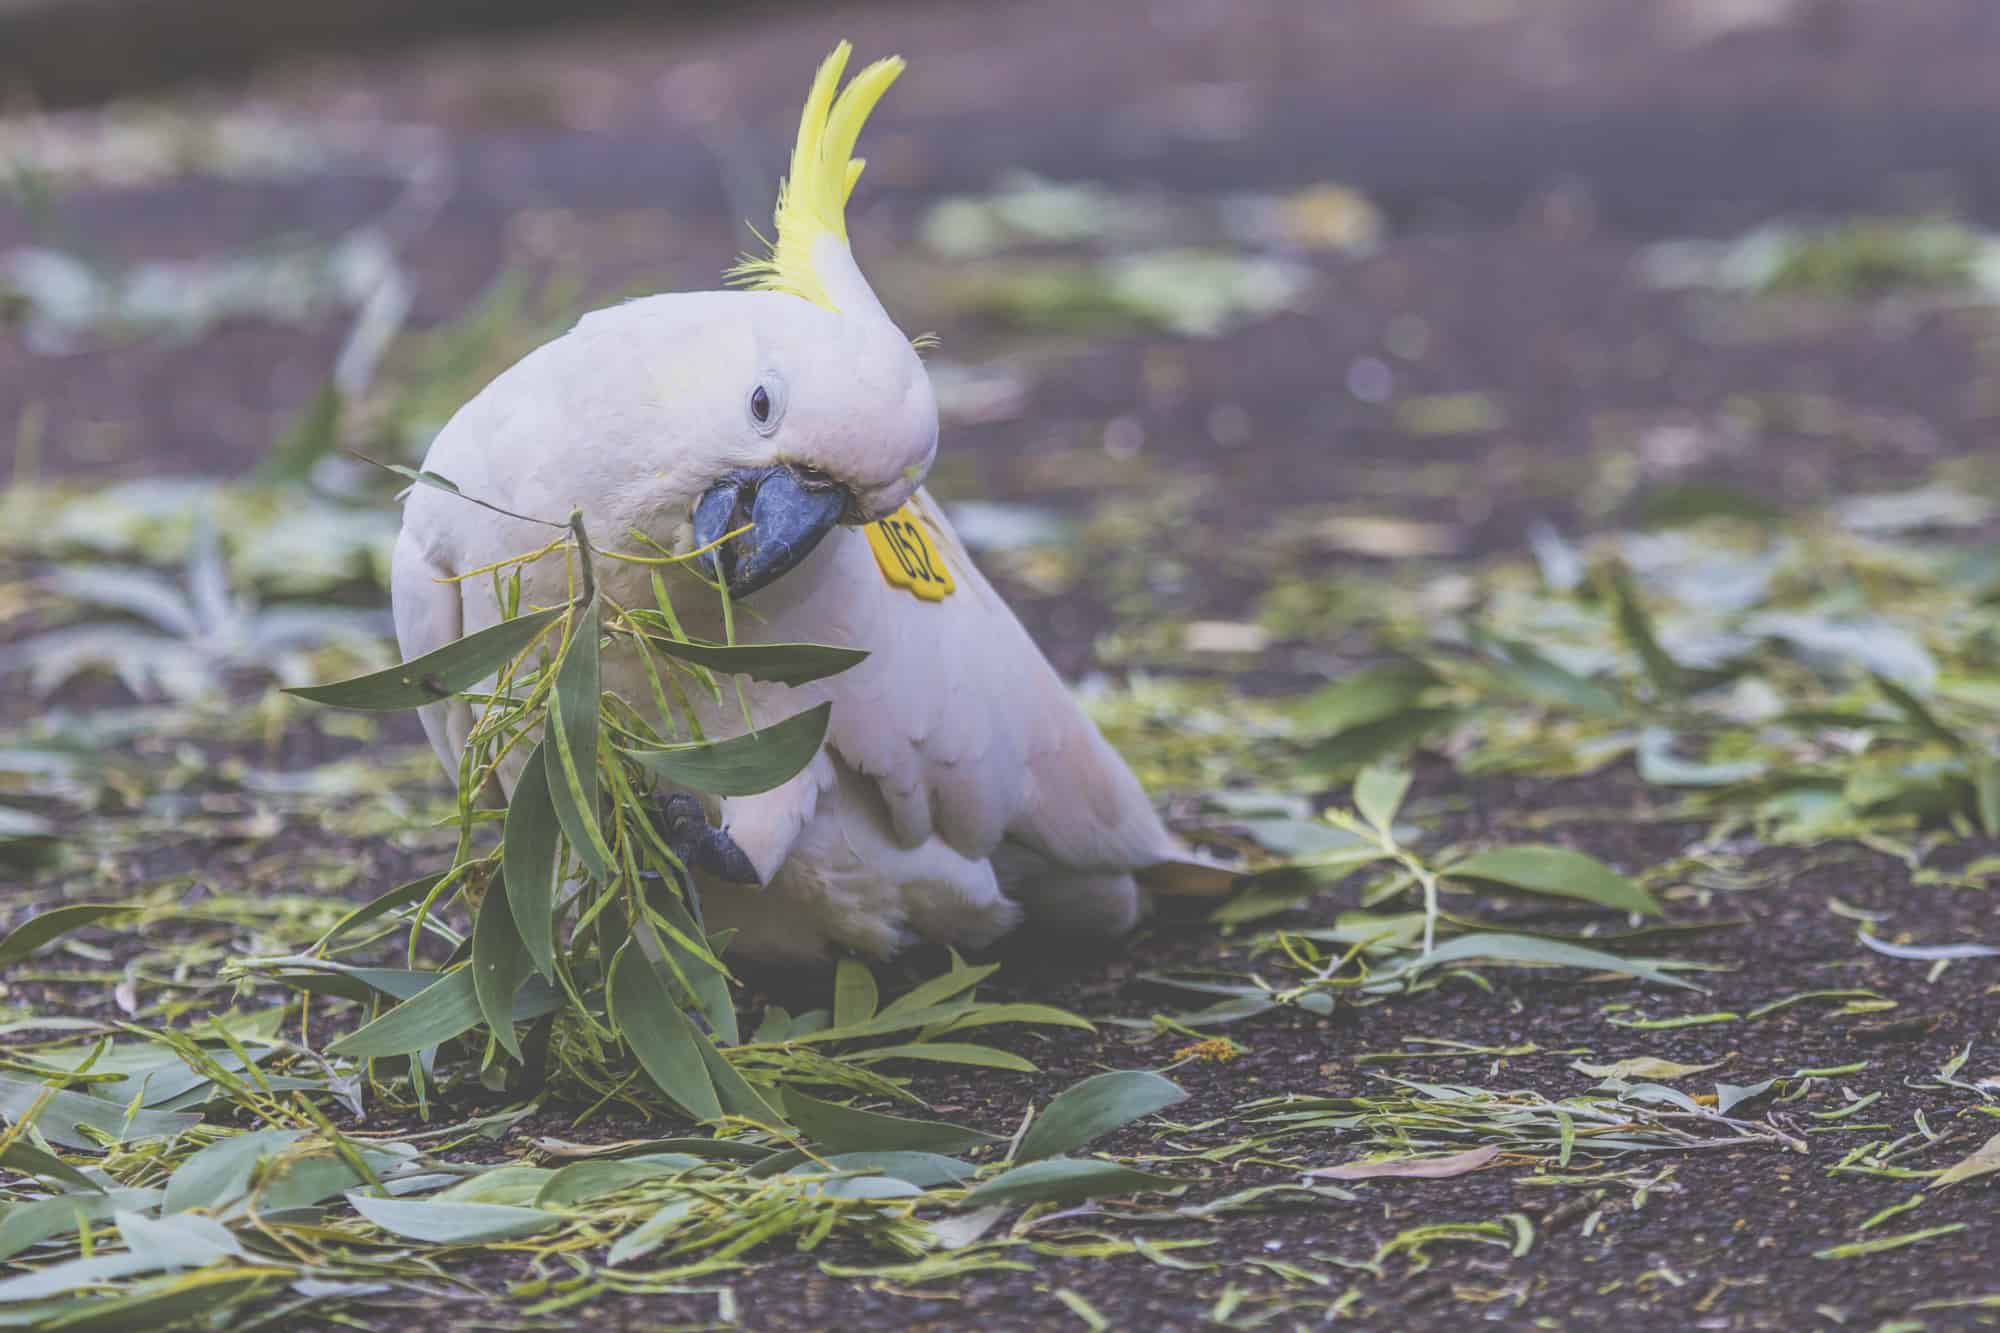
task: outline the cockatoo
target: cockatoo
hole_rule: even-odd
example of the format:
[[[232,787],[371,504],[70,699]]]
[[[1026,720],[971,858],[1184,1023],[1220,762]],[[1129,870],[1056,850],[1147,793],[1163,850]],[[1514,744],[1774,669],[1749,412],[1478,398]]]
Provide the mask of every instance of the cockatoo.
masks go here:
[[[919,939],[978,949],[1027,921],[1054,930],[1114,937],[1141,918],[1147,877],[1191,864],[1129,769],[1088,719],[922,487],[939,443],[938,409],[921,358],[873,293],[849,249],[843,209],[865,163],[851,155],[865,119],[904,67],[899,57],[877,61],[839,88],[851,48],[844,41],[817,70],[778,199],[771,250],[731,274],[750,289],[651,296],[594,313],[508,369],[452,417],[423,462],[468,494],[520,513],[558,516],[580,509],[592,534],[640,532],[674,553],[693,553],[748,525],[701,560],[735,598],[738,642],[822,642],[867,650],[867,659],[846,673],[798,687],[745,683],[759,726],[830,699],[831,723],[821,751],[797,777],[764,794],[703,802],[695,818],[716,821],[693,872],[708,929],[736,931],[731,956],[799,963],[845,954],[880,959]],[[394,624],[406,658],[430,651],[501,618],[489,580],[452,578],[540,546],[545,532],[429,487],[408,494],[393,569]],[[665,573],[686,631],[712,641],[724,638],[719,595],[682,564]],[[452,775],[474,719],[468,703],[452,698],[423,710],[427,735]],[[599,560],[598,586],[623,605],[649,605],[651,569]],[[562,559],[551,556],[524,569],[521,605],[557,605],[569,595]],[[602,686],[636,702],[651,698],[641,663],[607,650]],[[742,733],[745,722],[736,699],[697,707],[709,737]]]

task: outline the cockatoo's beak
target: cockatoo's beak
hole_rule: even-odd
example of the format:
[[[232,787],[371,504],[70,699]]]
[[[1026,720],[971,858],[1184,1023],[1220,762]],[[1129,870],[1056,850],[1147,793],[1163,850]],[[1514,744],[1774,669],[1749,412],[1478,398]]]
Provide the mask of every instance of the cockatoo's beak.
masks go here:
[[[749,525],[751,529],[701,556],[701,565],[709,574],[724,581],[732,596],[746,596],[771,583],[804,560],[847,510],[851,495],[843,486],[816,479],[808,485],[790,466],[779,465],[729,472],[697,501],[692,520],[697,547],[710,547],[728,533]]]

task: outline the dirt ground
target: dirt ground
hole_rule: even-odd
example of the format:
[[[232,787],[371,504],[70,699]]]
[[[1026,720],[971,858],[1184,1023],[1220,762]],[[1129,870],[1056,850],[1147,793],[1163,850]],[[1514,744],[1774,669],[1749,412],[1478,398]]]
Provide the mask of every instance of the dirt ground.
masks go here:
[[[1422,526],[1425,558],[1466,561],[1520,550],[1538,521],[1578,536],[1632,522],[1666,493],[1724,484],[1786,512],[1944,477],[1992,481],[2000,437],[2000,314],[1988,298],[1744,299],[1649,284],[1645,258],[1656,241],[1730,237],[1769,219],[1943,210],[2000,228],[2000,11],[1980,0],[1312,3],[1020,3],[832,6],[738,22],[631,24],[453,42],[265,71],[241,86],[180,91],[159,105],[195,119],[265,114],[312,125],[341,148],[317,166],[69,184],[47,206],[0,203],[0,250],[37,239],[127,263],[337,236],[383,213],[405,188],[371,153],[392,142],[432,173],[430,190],[391,222],[419,329],[454,319],[505,270],[574,282],[586,294],[710,286],[767,209],[804,73],[839,35],[912,63],[870,130],[853,244],[908,328],[936,328],[948,362],[1006,366],[1019,402],[949,423],[933,490],[1091,519],[1140,496],[1123,561],[1065,580],[1000,560],[1002,589],[1066,675],[1203,674],[1204,662],[1139,650],[1147,623],[1252,620],[1276,576],[1241,556],[1247,535],[1327,512]],[[1356,1095],[1372,1074],[1556,1089],[1578,1058],[1717,1062],[1728,1080],[1867,1063],[1856,1084],[1883,1094],[1849,1119],[1837,1078],[1785,1113],[1811,1151],[1700,1151],[1554,1190],[1505,1171],[1356,1185],[1357,1203],[1239,1216],[1190,1253],[1208,1268],[1181,1272],[1134,1258],[1040,1258],[1032,1272],[980,1275],[919,1293],[822,1272],[861,1254],[774,1254],[735,1288],[743,1328],[1041,1328],[1083,1326],[1056,1292],[1077,1293],[1115,1328],[1319,1327],[1350,1278],[1363,1293],[1341,1321],[1368,1328],[1681,1326],[1720,1330],[1992,1327],[2000,1309],[1917,1307],[2000,1291],[1994,1178],[1936,1193],[1913,1225],[1964,1229],[1885,1254],[1820,1259],[1916,1185],[1832,1170],[1865,1120],[1892,1138],[1921,1113],[1949,1132],[1918,1165],[1944,1166],[1993,1131],[1926,1082],[1970,1042],[1968,1074],[1993,1072],[2000,975],[1989,958],[1942,971],[1857,949],[1851,913],[1892,913],[1934,939],[1998,939],[1993,894],[1926,877],[1884,848],[1753,847],[1738,867],[1755,889],[1675,900],[1676,922],[1738,923],[1673,942],[1675,956],[1720,965],[1695,1004],[1623,981],[1498,971],[1411,1002],[1262,1018],[1228,1030],[1248,1051],[1234,1063],[1182,1065],[1179,1146],[1216,1146],[1242,1134],[1239,1107],[1260,1090]],[[942,196],[987,190],[1009,168],[1135,192],[1174,208],[1337,181],[1380,208],[1383,237],[1366,251],[1307,250],[1308,292],[1290,308],[1199,339],[1127,324],[1062,333],[1020,328],[952,298],[948,264],[922,256],[918,228]],[[316,391],[347,326],[335,312],[286,323],[234,318],[189,336],[101,341],[52,357],[0,324],[0,435],[32,414],[41,447],[0,462],[60,482],[248,474]],[[1414,795],[1452,840],[1529,828],[1633,874],[1705,844],[1708,825],[1675,821],[1637,778],[1464,777],[1427,763]],[[1052,960],[1033,942],[1006,949],[997,993],[1109,1018],[1175,1009],[1141,974],[1188,967],[1254,969],[1251,940],[1170,911],[1116,952]],[[413,855],[287,809],[277,842],[247,847],[225,793],[195,823],[118,849],[144,881],[188,869],[253,885],[279,854],[350,867],[340,892],[361,901],[398,879]],[[923,1097],[955,1118],[1008,1134],[1024,1100],[1101,1068],[1156,1063],[1109,1026],[1096,1038],[1012,1038],[1044,1070],[1037,1080],[926,1076]],[[1246,695],[1307,688],[1371,655],[1334,615],[1231,664]],[[1375,1280],[1314,1257],[1365,1256],[1409,1226],[1519,1213],[1536,1224],[1533,1251],[1453,1245]],[[1755,1024],[1636,1031],[1608,1024],[1605,1005],[1628,1001],[1646,1012],[1747,1011],[1776,996],[1837,988],[1876,991],[1894,1011],[1844,1015],[1802,1003]],[[420,737],[400,721],[362,742],[293,724],[274,748],[215,742],[275,769],[361,754],[406,767]],[[639,1330],[706,1325],[713,1297],[603,1298],[554,1322]],[[1400,558],[1391,539],[1320,552],[1284,575],[1329,588]],[[1347,1158],[1332,1139],[1270,1165],[1195,1166],[1212,1195]],[[52,978],[14,983],[10,1003],[81,1013],[94,992]],[[532,1327],[505,1302],[450,1299],[436,1313],[468,1327]],[[1420,431],[1397,404],[1454,397],[1470,426]],[[1342,883],[1285,920],[1323,924],[1356,902]],[[0,891],[7,925],[74,886]],[[124,701],[102,682],[57,696],[72,709]],[[42,705],[10,689],[0,725],[24,728]],[[1254,1266],[1270,1260],[1332,1273],[1326,1288]],[[2000,852],[1975,835],[1948,852],[1948,865]],[[615,1119],[591,1127],[608,1140],[661,1131]],[[136,741],[122,752],[166,764],[174,746]],[[1462,1041],[1482,1053],[1453,1055],[1410,1038]],[[568,1132],[552,1112],[520,1132]],[[1562,918],[1514,905],[1518,924]]]

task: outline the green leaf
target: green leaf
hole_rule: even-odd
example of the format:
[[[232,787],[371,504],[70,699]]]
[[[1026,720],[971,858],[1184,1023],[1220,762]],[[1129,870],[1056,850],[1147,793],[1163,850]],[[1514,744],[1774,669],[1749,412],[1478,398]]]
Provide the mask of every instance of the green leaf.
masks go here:
[[[1055,1157],[1012,1168],[982,1183],[962,1200],[960,1207],[973,1208],[996,1204],[1070,1203],[1091,1198],[1168,1190],[1186,1183],[1175,1178],[1139,1171],[1106,1161]]]
[[[978,1027],[1007,1023],[1072,1027],[1087,1031],[1096,1030],[1089,1021],[1067,1011],[1052,1006],[1030,1003],[978,1004],[946,1022],[933,1036]]]
[[[938,1121],[912,1119],[872,1112],[821,1100],[787,1088],[781,1094],[789,1120],[828,1153],[887,1150],[955,1153],[1004,1140],[978,1130]]]
[[[1436,675],[1421,663],[1406,662],[1391,666],[1374,667],[1358,671],[1328,685],[1294,704],[1291,709],[1301,728],[1309,734],[1333,734],[1381,721],[1410,710],[1425,692],[1437,683]]]
[[[655,1085],[696,1121],[707,1122],[720,1118],[724,1112],[701,1049],[702,1040],[650,960],[635,945],[622,949],[614,963],[609,988],[615,1027]]]
[[[266,483],[302,482],[321,459],[329,455],[338,444],[344,404],[344,398],[337,384],[329,379],[280,435],[255,472],[257,480]]]
[[[646,1221],[620,1238],[609,1250],[606,1260],[607,1266],[616,1267],[632,1259],[642,1257],[662,1244],[699,1206],[700,1200],[694,1197],[678,1197],[668,1201]]]
[[[157,1220],[130,1211],[116,1214],[115,1221],[122,1240],[133,1255],[147,1260],[157,1267],[199,1267],[225,1259],[246,1257],[242,1246],[228,1227],[212,1218],[196,1215],[182,1215]]]
[[[1651,618],[1638,598],[1627,570],[1621,565],[1614,565],[1607,573],[1606,580],[1620,636],[1628,648],[1637,656],[1648,679],[1664,698],[1675,698],[1686,692],[1686,673],[1660,644]]]
[[[1015,1155],[1017,1161],[1030,1162],[1070,1152],[1122,1126],[1185,1100],[1188,1095],[1172,1081],[1150,1070],[1112,1071],[1087,1078],[1060,1093],[1031,1124]]]
[[[104,1187],[55,1155],[45,1151],[22,1139],[17,1138],[0,1151],[0,1166],[12,1171],[57,1180],[74,1189],[104,1193]]]
[[[78,1298],[59,1307],[61,1314],[43,1313],[34,1326],[64,1333],[127,1333],[131,1330],[182,1327],[199,1319],[215,1321],[223,1310],[249,1301],[286,1280],[291,1274],[270,1268],[211,1268],[164,1276],[123,1289],[119,1294],[103,1298]],[[99,1260],[128,1260],[127,1254],[94,1256]]]
[[[721,796],[754,795],[780,786],[806,767],[819,750],[826,734],[832,703],[825,702],[758,731],[724,740],[656,749],[626,750],[626,754],[655,776],[677,786]]]
[[[1037,1066],[1020,1056],[994,1048],[970,1043],[922,1042],[885,1047],[877,1047],[845,1058],[856,1063],[874,1064],[896,1059],[976,1066],[1026,1073],[1038,1072]]]
[[[1526,644],[1496,636],[1476,627],[1467,627],[1468,638],[1484,655],[1483,665],[1492,684],[1500,690],[1604,718],[1623,718],[1628,710],[1615,693],[1595,681],[1576,675]]]
[[[443,974],[419,993],[329,1046],[330,1053],[355,1058],[371,1058],[407,1054],[443,1043],[472,1029],[482,1020],[473,971],[463,966]]]
[[[1621,910],[1655,916],[1662,914],[1659,905],[1643,887],[1588,855],[1572,849],[1548,845],[1522,845],[1481,852],[1443,868],[1440,873],[1449,878],[1482,880],[1536,893],[1571,898]]]
[[[522,1238],[560,1227],[564,1218],[533,1208],[505,1205],[377,1198],[356,1191],[345,1196],[358,1213],[370,1223],[397,1236],[436,1245],[467,1245]]]
[[[961,963],[949,972],[921,983],[889,1003],[881,1012],[885,1014],[903,1013],[935,1006],[975,986],[999,969],[998,963],[967,967]]]
[[[432,874],[404,883],[386,891],[341,918],[315,945],[313,952],[323,951],[345,936],[399,907],[424,900],[443,878],[443,874]]]
[[[1682,758],[1675,752],[1676,738],[1669,730],[1655,727],[1642,731],[1634,750],[1635,766],[1639,776],[1648,783],[1665,786],[1718,787],[1747,783],[1761,778],[1768,770],[1768,764],[1758,759],[1712,762]]]
[[[239,1134],[206,1146],[180,1165],[169,1180],[161,1209],[164,1216],[196,1208],[215,1209],[245,1195],[258,1165],[267,1157],[301,1138],[302,1130],[265,1130]]]
[[[74,930],[133,913],[136,909],[126,904],[76,903],[54,908],[34,915],[0,940],[0,967],[16,963],[44,945]]]
[[[782,1130],[787,1122],[759,1088],[749,1083],[706,1034],[697,1032],[698,1051],[713,1082],[723,1113]]]
[[[1905,686],[1878,672],[1870,671],[1870,677],[1877,690],[1897,709],[1918,733],[1955,751],[1964,749],[1964,742],[1960,737],[1941,724],[1929,707]]]
[[[1339,776],[1381,758],[1407,752],[1433,733],[1461,719],[1461,711],[1453,708],[1427,707],[1412,708],[1344,730],[1308,747],[1301,762],[1314,775]]]
[[[729,645],[694,643],[662,635],[647,634],[647,644],[655,651],[721,673],[747,676],[755,680],[795,686],[840,674],[858,665],[870,655],[863,650],[808,643],[785,643]],[[665,623],[657,612],[634,611],[631,618],[645,624]]]
[[[258,1214],[273,1215],[316,1205],[363,1183],[363,1178],[347,1160],[326,1147],[310,1153],[285,1156],[270,1168],[270,1175],[257,1185],[255,1204]],[[378,1163],[373,1152],[363,1149],[360,1156],[375,1170],[394,1164],[386,1153]]]
[[[622,1191],[640,1183],[680,1175],[701,1164],[702,1159],[682,1154],[665,1154],[652,1157],[595,1160],[575,1163],[560,1168],[543,1183],[533,1200],[536,1208],[562,1208]]]
[[[1372,766],[1359,773],[1354,784],[1353,797],[1356,808],[1363,818],[1377,831],[1387,837],[1391,835],[1391,827],[1411,784],[1411,775],[1406,769]]]
[[[1393,980],[1452,963],[1481,960],[1504,963],[1577,967],[1626,975],[1664,985],[1699,991],[1703,988],[1662,971],[1653,960],[1632,959],[1561,941],[1503,933],[1480,933],[1456,937],[1437,946],[1432,952],[1415,958],[1398,973],[1377,976],[1383,980]]]
[[[543,756],[549,794],[562,831],[592,877],[601,883],[608,878],[612,854],[599,823],[596,758],[600,699],[600,605],[595,597],[578,613],[550,695],[550,724],[546,733],[555,741]]]
[[[505,893],[513,926],[534,969],[546,978],[554,979],[554,904],[561,874],[560,827],[547,780],[547,745],[543,741],[530,752],[513,790],[505,816],[502,853]]]
[[[1932,1188],[1943,1189],[1969,1179],[2000,1172],[2000,1134],[1995,1134],[1978,1150],[1944,1170],[1932,1184]]]
[[[739,1044],[740,1034],[734,999],[727,976],[719,970],[712,942],[709,952],[698,954],[670,934],[660,936],[646,923],[641,928],[658,941],[661,949],[678,967],[691,986],[698,1007],[714,1032],[716,1040],[726,1045]],[[648,893],[648,902],[687,940],[703,940],[701,930],[678,895],[662,882]]]
[[[126,1106],[65,1089],[50,1089],[40,1082],[0,1074],[0,1116],[19,1123],[40,1105],[33,1123],[47,1139],[63,1147],[96,1150],[99,1143],[81,1132],[87,1126],[118,1142],[174,1135],[201,1121],[200,1114],[167,1112],[138,1109],[128,1113]]]
[[[525,1059],[512,1019],[514,998],[533,965],[513,918],[508,895],[489,885],[476,916],[472,940],[472,957],[470,965],[478,1007],[488,1027],[503,1048],[518,1062]]]
[[[1970,762],[1978,818],[1981,830],[1988,838],[2000,838],[2000,757],[1982,756]]]
[[[894,1151],[863,1151],[833,1154],[825,1158],[826,1166],[839,1171],[867,1171],[901,1180],[923,1189],[960,1184],[974,1177],[975,1169],[963,1161],[934,1153]]]
[[[0,1262],[44,1241],[78,1231],[84,1221],[99,1222],[120,1212],[152,1207],[161,1200],[160,1189],[118,1189],[105,1192],[67,1194],[12,1206],[0,1212]]]
[[[853,958],[842,958],[837,965],[832,1023],[835,1028],[866,1021],[877,1013],[879,994],[875,977],[866,963]]]
[[[561,607],[516,617],[474,633],[394,667],[343,681],[317,686],[289,688],[285,692],[320,704],[364,711],[397,711],[432,704],[478,685],[532,645],[567,610]]]

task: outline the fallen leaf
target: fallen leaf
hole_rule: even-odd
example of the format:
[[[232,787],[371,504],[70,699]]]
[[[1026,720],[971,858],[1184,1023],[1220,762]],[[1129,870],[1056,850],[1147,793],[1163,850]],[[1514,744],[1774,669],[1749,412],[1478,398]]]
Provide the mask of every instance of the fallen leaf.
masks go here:
[[[1713,1069],[1727,1061],[1719,1061],[1702,1064],[1685,1064],[1654,1057],[1636,1057],[1617,1061],[1610,1064],[1594,1064],[1583,1061],[1573,1062],[1570,1067],[1578,1072],[1597,1078],[1660,1080],[1672,1080]]]
[[[1347,1180],[1357,1180],[1388,1177],[1403,1178],[1448,1178],[1470,1173],[1491,1163],[1501,1152],[1500,1145],[1488,1145],[1460,1154],[1437,1158],[1401,1159],[1385,1161],[1359,1161],[1306,1172],[1305,1176]]]
[[[1983,1146],[1966,1158],[1946,1169],[1934,1182],[1933,1188],[1944,1188],[1980,1176],[2000,1171],[2000,1134],[1996,1134]]]

